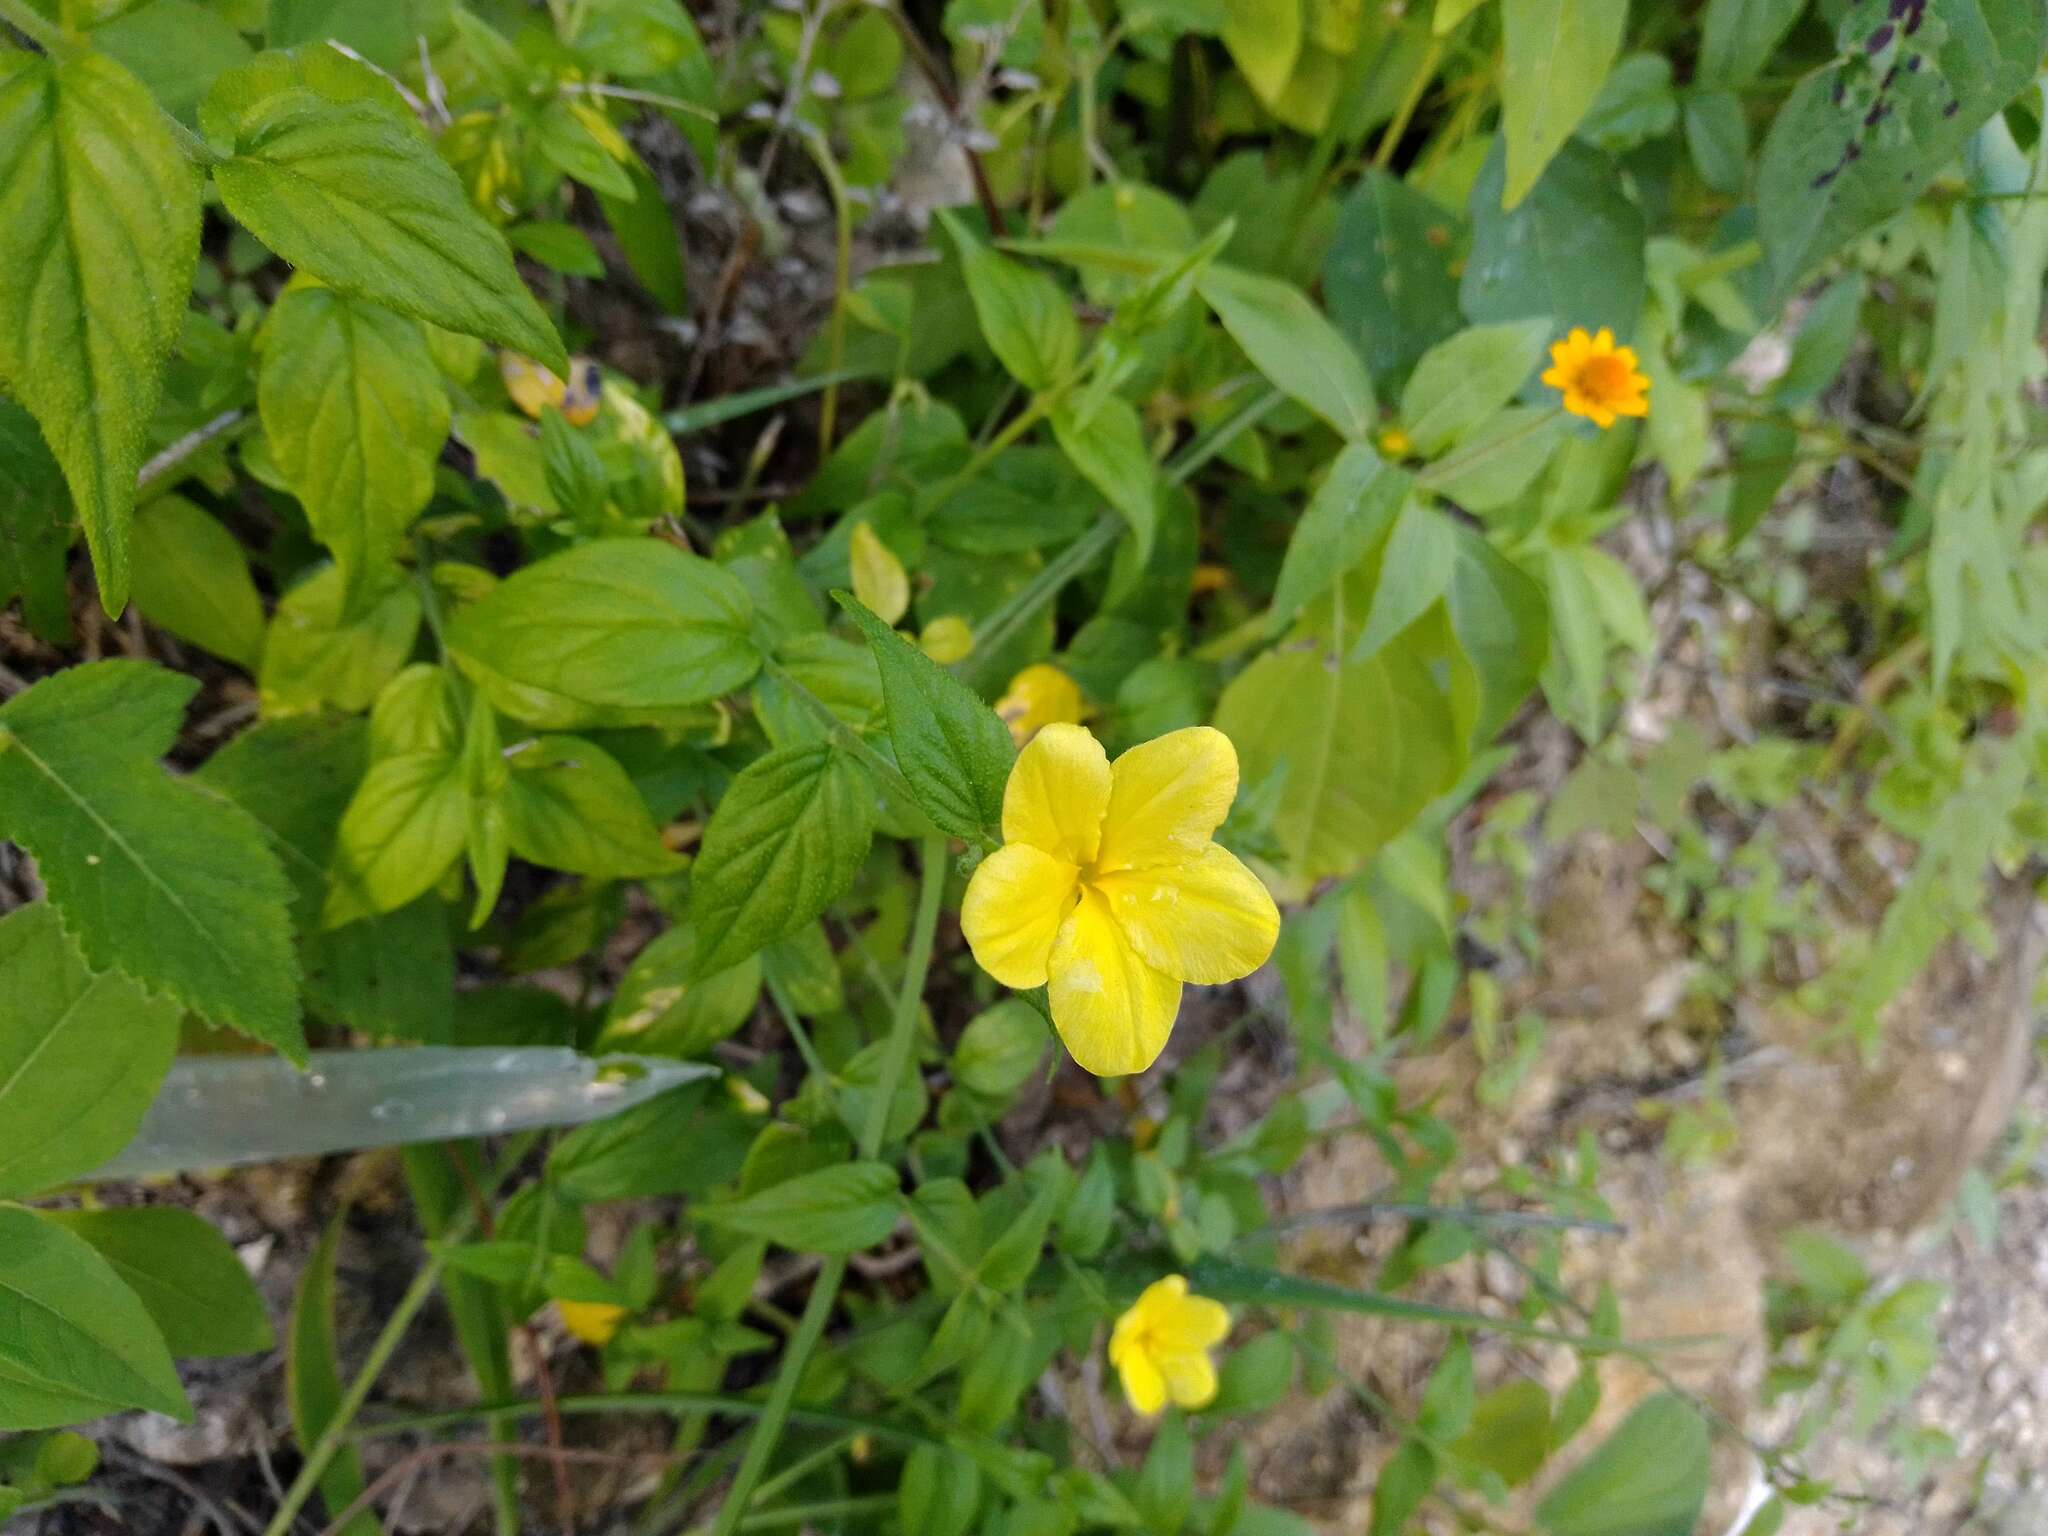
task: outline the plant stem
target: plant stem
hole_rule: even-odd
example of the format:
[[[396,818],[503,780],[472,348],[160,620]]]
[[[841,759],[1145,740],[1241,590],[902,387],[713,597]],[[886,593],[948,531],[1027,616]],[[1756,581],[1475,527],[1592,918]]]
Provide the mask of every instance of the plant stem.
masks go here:
[[[84,45],[82,39],[60,25],[43,16],[24,0],[0,0],[0,19],[32,42],[44,53],[54,58],[62,58],[81,51]]]
[[[168,445],[143,464],[138,473],[136,500],[139,506],[175,481],[192,458],[208,444],[217,440],[231,441],[244,435],[257,425],[257,418],[245,409],[237,408],[222,413]]]
[[[1092,528],[1074,540],[997,610],[975,633],[975,653],[985,657],[996,652],[1019,627],[1026,623],[1071,580],[1091,567],[1121,534],[1125,526],[1115,514],[1105,513]],[[972,654],[965,662],[955,664],[955,674],[974,659]]]
[[[558,1398],[556,1408],[566,1418],[618,1413],[704,1412],[742,1418],[757,1418],[765,1415],[765,1404],[756,1398],[712,1392],[654,1391],[584,1394]],[[493,1424],[537,1417],[543,1412],[538,1401],[520,1400],[392,1418],[353,1428],[347,1437],[356,1443],[404,1434],[427,1433],[474,1423]],[[828,1429],[873,1435],[911,1445],[938,1443],[933,1436],[887,1421],[822,1410],[796,1408],[788,1416],[789,1420]]]
[[[477,1222],[475,1208],[464,1207],[448,1224],[442,1248],[431,1255],[402,1297],[374,1342],[366,1361],[336,1407],[327,1428],[313,1446],[274,1517],[265,1528],[264,1536],[288,1536],[300,1511],[314,1491],[332,1459],[349,1439],[353,1420],[396,1351],[412,1321],[433,1294],[446,1261],[448,1247],[463,1242]],[[536,1142],[540,1133],[531,1131],[512,1140],[485,1190],[486,1199],[492,1196]]]
[[[929,971],[948,862],[944,837],[934,835],[922,840],[919,904],[902,984],[898,994],[877,1087],[858,1143],[862,1160],[873,1160],[882,1148],[897,1084],[913,1053],[918,1007]],[[831,1255],[824,1263],[777,1375],[766,1407],[751,1435],[745,1455],[712,1528],[712,1536],[733,1536],[745,1523],[746,1506],[767,1467],[792,1408],[796,1390],[832,1312],[847,1265],[844,1255]]]
[[[826,729],[833,742],[856,757],[889,788],[891,794],[900,800],[900,808],[918,816],[927,829],[932,825],[923,816],[916,794],[896,766],[883,757],[844,721],[834,714],[828,705],[773,659],[764,660],[763,670],[793,695]]]

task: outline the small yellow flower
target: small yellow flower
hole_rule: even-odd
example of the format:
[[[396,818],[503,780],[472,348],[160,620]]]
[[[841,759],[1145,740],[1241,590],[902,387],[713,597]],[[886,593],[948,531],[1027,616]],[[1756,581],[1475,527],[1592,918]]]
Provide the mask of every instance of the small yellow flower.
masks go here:
[[[562,1322],[569,1333],[584,1343],[601,1349],[611,1341],[628,1312],[626,1308],[612,1304],[558,1300],[555,1304]]]
[[[961,927],[980,966],[1003,985],[1021,990],[1047,984],[1053,1023],[1076,1063],[1100,1077],[1141,1073],[1157,1058],[1172,1030],[1184,983],[1219,984],[1247,975],[1264,963],[1278,938],[1279,916],[1267,888],[1233,854],[1211,840],[1238,791],[1238,762],[1231,740],[1209,726],[1180,729],[1128,750],[1111,765],[1096,738],[1082,725],[1047,724],[1020,752],[1006,785],[1002,817],[1004,845],[976,869],[964,898]]]
[[[1611,427],[1619,416],[1646,417],[1649,380],[1640,370],[1633,348],[1616,346],[1611,330],[1603,327],[1591,337],[1583,328],[1576,328],[1550,348],[1553,366],[1541,375],[1542,382],[1562,391],[1564,410],[1591,420],[1603,430]]]
[[[1198,596],[1222,590],[1232,584],[1232,574],[1227,566],[1213,563],[1203,563],[1196,566],[1192,574],[1191,594]]]
[[[1055,723],[1079,724],[1088,714],[1079,687],[1069,675],[1049,664],[1040,663],[1027,667],[1012,678],[1004,696],[995,704],[995,713],[1006,722],[1017,745],[1022,748],[1045,726]]]
[[[1379,434],[1378,447],[1382,457],[1389,459],[1404,459],[1413,452],[1413,442],[1407,433],[1398,426],[1389,426]]]
[[[895,625],[908,609],[911,595],[909,577],[900,559],[865,520],[852,528],[848,554],[853,588],[856,597],[888,625]]]
[[[925,626],[917,642],[926,656],[939,665],[949,666],[971,655],[974,645],[974,635],[971,625],[959,615],[940,615]]]
[[[556,407],[572,425],[584,426],[596,417],[601,405],[602,375],[597,365],[585,358],[572,359],[571,383],[566,384],[549,369],[508,349],[499,353],[500,374],[510,400],[528,417],[538,420],[548,406]]]
[[[1110,1362],[1117,1368],[1127,1400],[1138,1414],[1158,1414],[1169,1400],[1181,1408],[1198,1409],[1214,1400],[1219,1386],[1209,1351],[1229,1333],[1230,1321],[1226,1309],[1217,1301],[1191,1294],[1184,1276],[1170,1275],[1150,1285],[1115,1324],[1109,1347]]]

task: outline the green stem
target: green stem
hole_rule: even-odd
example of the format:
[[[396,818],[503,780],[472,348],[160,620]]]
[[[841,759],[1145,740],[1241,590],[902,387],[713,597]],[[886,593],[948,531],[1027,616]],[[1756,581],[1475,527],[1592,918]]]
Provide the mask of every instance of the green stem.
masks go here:
[[[374,1343],[360,1371],[338,1403],[326,1429],[311,1450],[263,1536],[287,1536],[301,1511],[333,1458],[349,1440],[354,1419],[408,1331],[411,1322],[433,1294],[451,1248],[466,1239],[478,1219],[475,1207],[466,1207],[449,1222],[442,1245],[432,1253],[398,1303]],[[488,1202],[538,1139],[536,1131],[514,1139],[482,1194]]]
[[[252,412],[237,407],[223,413],[170,444],[143,464],[138,474],[136,504],[140,506],[181,479],[192,459],[212,442],[232,442],[258,426],[258,417]]]
[[[772,658],[763,662],[763,670],[786,689],[823,725],[834,744],[856,757],[887,786],[900,803],[899,808],[919,818],[928,830],[932,824],[923,816],[917,796],[898,768],[883,757],[856,731],[836,715],[827,704]]]
[[[1205,435],[1190,443],[1183,453],[1165,467],[1165,478],[1169,484],[1182,485],[1197,471],[1279,405],[1283,397],[1279,391],[1269,389],[1256,397]]]
[[[875,1092],[859,1142],[860,1158],[873,1161],[882,1148],[898,1081],[912,1058],[919,1005],[929,971],[947,868],[946,841],[935,834],[922,842],[919,902],[910,949]],[[765,1410],[749,1439],[747,1450],[713,1526],[711,1536],[732,1536],[743,1527],[746,1508],[771,1459],[794,1402],[795,1393],[832,1312],[848,1262],[842,1254],[826,1258],[777,1375]]]
[[[779,1509],[748,1517],[739,1523],[739,1530],[754,1530],[801,1524],[843,1515],[873,1513],[897,1508],[899,1496],[893,1493],[860,1495]]]
[[[804,125],[800,136],[831,191],[835,213],[835,290],[828,330],[827,376],[838,376],[843,364],[852,259],[852,212],[847,186],[823,132],[810,125]],[[822,399],[818,435],[820,459],[830,454],[835,433],[838,401],[837,377],[827,385]]]
[[[975,653],[983,657],[995,654],[1017,629],[1026,623],[1071,580],[1091,567],[1116,541],[1125,528],[1120,518],[1106,512],[1095,524],[1051,560],[1028,584],[1016,591],[975,633]],[[973,656],[955,666],[956,672],[973,660]]]
[[[740,1418],[765,1417],[766,1405],[756,1398],[712,1392],[654,1391],[570,1395],[557,1400],[557,1411],[566,1418],[621,1413],[650,1413],[705,1412]],[[347,1438],[359,1442],[399,1435],[430,1433],[470,1424],[493,1424],[540,1417],[544,1410],[537,1401],[520,1400],[392,1418],[353,1428]],[[896,1423],[824,1410],[793,1408],[786,1417],[791,1421],[850,1433],[864,1433],[910,1445],[940,1443],[934,1437]]]
[[[83,51],[85,44],[82,38],[42,15],[24,0],[0,0],[0,18],[51,57],[61,59]]]

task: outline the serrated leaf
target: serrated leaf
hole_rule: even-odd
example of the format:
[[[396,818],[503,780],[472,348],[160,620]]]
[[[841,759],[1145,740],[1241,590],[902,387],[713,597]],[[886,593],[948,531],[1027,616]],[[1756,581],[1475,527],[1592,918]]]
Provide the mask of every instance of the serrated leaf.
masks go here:
[[[106,611],[117,616],[128,601],[129,523],[148,427],[161,394],[164,365],[178,335],[196,257],[199,220],[198,178],[176,145],[158,106],[132,74],[106,56],[87,51],[60,62],[35,53],[10,52],[0,57],[0,379],[37,420],[66,477],[85,530]]]
[[[0,1204],[0,1383],[0,1430],[40,1429],[85,1421],[126,1409],[145,1408],[188,1422],[191,1414],[172,1359],[143,1305],[90,1245],[63,1228],[22,1207]]]
[[[90,1244],[140,1300],[173,1355],[183,1358],[210,1358],[266,1351],[273,1346],[272,1332],[262,1299],[233,1249],[211,1226],[189,1211],[167,1206],[49,1212],[47,1217]]]
[[[899,767],[933,824],[953,835],[977,842],[1000,822],[1002,799],[1015,748],[1006,726],[978,696],[845,594],[834,596],[861,630],[880,670],[892,744]]]
[[[265,436],[278,469],[304,506],[316,537],[334,553],[349,594],[360,592],[373,572],[390,563],[410,522],[432,495],[436,463],[451,422],[450,406],[419,324],[381,306],[318,287],[295,287],[278,299],[263,327],[257,398]]]
[[[714,976],[815,919],[852,881],[868,851],[875,818],[875,790],[865,770],[834,747],[822,744],[774,750],[753,762],[732,781],[707,827],[691,880],[691,916],[700,944],[691,967],[694,977]]]
[[[49,903],[34,903],[0,919],[0,1109],[0,1197],[32,1194],[91,1172],[124,1148],[138,1129],[176,1049],[180,1009],[168,999],[154,999],[116,971],[90,972]]]
[[[1628,0],[1502,0],[1504,44],[1502,136],[1506,147],[1506,174],[1501,206],[1511,210],[1521,202],[1594,102],[1619,52],[1628,12]]]
[[[645,1055],[683,1057],[700,1054],[735,1031],[753,1015],[760,997],[764,957],[753,954],[726,970],[699,977],[692,974],[698,936],[687,921],[664,932],[636,956],[617,986],[595,1047],[597,1051],[628,1051]]]
[[[515,349],[566,375],[570,360],[552,325],[521,283],[503,238],[473,210],[456,174],[415,127],[370,102],[340,102],[294,87],[258,103],[237,124],[235,156],[214,168],[214,182],[230,212],[270,249],[343,293]]]
[[[517,856],[544,867],[600,878],[643,878],[674,872],[683,862],[661,842],[659,830],[624,769],[594,742],[571,736],[545,736],[513,749],[502,803],[510,849]]]
[[[567,729],[702,704],[747,684],[761,663],[750,635],[752,605],[738,580],[721,567],[658,539],[608,539],[593,541],[526,566],[458,613],[449,628],[449,651],[495,707],[509,716],[544,728]]]
[[[290,885],[256,822],[228,802],[160,770],[154,761],[170,749],[197,681],[143,663],[123,660],[86,664],[52,675],[0,707],[0,832],[31,852],[50,898],[92,966],[117,968],[218,1025],[235,1028],[303,1061],[295,956],[290,941]]]
[[[1378,416],[1371,383],[1361,356],[1298,288],[1280,280],[1213,263],[1196,275],[1196,288],[1249,359],[1276,387],[1313,411],[1347,439],[1362,440],[1369,434]]]
[[[698,1207],[699,1217],[713,1225],[765,1239],[793,1250],[836,1254],[850,1253],[879,1244],[894,1227],[902,1204],[897,1170],[879,1162],[854,1162],[799,1175],[740,1200]]]

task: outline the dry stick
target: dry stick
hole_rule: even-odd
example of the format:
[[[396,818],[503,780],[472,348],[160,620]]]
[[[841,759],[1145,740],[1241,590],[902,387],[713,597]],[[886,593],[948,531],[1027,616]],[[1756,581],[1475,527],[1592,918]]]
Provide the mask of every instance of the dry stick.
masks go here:
[[[956,129],[960,127],[961,101],[941,67],[896,0],[881,6],[883,14],[894,24],[909,54],[938,97],[943,111]],[[999,235],[1005,231],[1004,220],[982,162],[963,134],[960,148],[968,166],[978,199],[992,235]]]
[[[881,1150],[898,1082],[913,1053],[917,1012],[930,966],[940,905],[948,865],[946,839],[934,835],[922,841],[919,903],[911,946],[872,1103],[859,1142],[860,1159],[871,1162]],[[844,1254],[827,1257],[776,1378],[766,1409],[751,1433],[747,1451],[714,1524],[712,1536],[734,1536],[745,1516],[746,1506],[772,1457],[811,1353],[824,1331],[848,1263]]]

